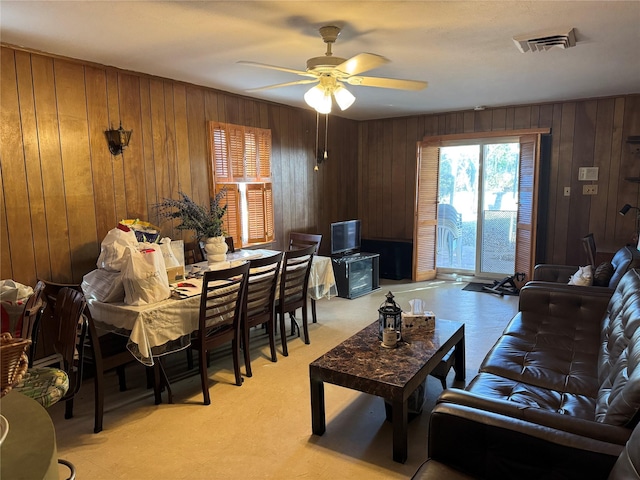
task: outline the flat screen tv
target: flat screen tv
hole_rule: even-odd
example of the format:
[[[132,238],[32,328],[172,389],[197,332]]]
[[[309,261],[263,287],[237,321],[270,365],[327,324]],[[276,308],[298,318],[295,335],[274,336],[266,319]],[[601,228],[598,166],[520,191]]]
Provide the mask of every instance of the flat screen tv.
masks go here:
[[[361,243],[360,220],[350,220],[348,221],[336,222],[331,224],[331,255],[342,255],[359,251]]]

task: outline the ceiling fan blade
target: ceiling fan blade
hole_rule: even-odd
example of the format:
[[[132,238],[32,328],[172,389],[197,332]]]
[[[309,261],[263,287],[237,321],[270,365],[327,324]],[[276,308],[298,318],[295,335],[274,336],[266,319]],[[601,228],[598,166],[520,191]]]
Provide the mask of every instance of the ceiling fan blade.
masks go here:
[[[309,84],[317,82],[319,80],[316,78],[312,79],[295,81],[283,83],[262,87],[244,90],[250,92],[254,92],[266,90],[283,87],[296,85]]]
[[[354,76],[341,80],[351,85],[358,86],[377,87],[404,90],[421,90],[427,87],[428,83],[423,81],[396,79],[376,77],[370,77]]]
[[[348,75],[354,75],[373,69],[390,62],[387,58],[379,55],[368,53],[361,53],[354,56],[335,67],[335,69]]]
[[[256,67],[269,69],[281,71],[309,77],[316,77],[316,75],[309,73],[305,71],[298,70],[266,64],[256,62],[244,61],[239,61],[236,63],[240,64]]]

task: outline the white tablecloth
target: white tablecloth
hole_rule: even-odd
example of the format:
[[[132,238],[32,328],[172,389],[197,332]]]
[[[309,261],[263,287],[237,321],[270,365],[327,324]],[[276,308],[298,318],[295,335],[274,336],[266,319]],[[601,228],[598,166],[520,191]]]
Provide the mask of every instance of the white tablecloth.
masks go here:
[[[104,304],[88,297],[87,301],[93,319],[99,328],[118,332],[129,336],[128,347],[136,359],[148,366],[154,365],[153,357],[174,352],[188,347],[190,343],[190,334],[198,328],[200,295],[182,299],[171,298],[151,305],[133,306],[120,302]],[[308,294],[313,299],[329,298],[338,295],[331,261],[329,257],[314,256],[310,276]],[[242,261],[278,253],[272,250],[240,250],[227,255],[227,261],[231,266]],[[197,265],[206,267],[206,262]]]

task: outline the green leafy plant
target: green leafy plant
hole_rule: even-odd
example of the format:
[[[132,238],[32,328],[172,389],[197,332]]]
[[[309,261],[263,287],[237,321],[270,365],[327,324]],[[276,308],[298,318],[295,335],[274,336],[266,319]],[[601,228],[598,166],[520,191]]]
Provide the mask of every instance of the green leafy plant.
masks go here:
[[[215,197],[211,198],[209,208],[200,205],[193,201],[188,195],[183,192],[178,192],[181,198],[177,200],[166,198],[160,203],[154,205],[157,210],[158,216],[161,221],[178,219],[183,222],[175,228],[179,230],[193,230],[195,233],[194,238],[197,240],[224,235],[223,224],[222,219],[228,207],[219,205],[226,194],[224,189],[216,193]]]

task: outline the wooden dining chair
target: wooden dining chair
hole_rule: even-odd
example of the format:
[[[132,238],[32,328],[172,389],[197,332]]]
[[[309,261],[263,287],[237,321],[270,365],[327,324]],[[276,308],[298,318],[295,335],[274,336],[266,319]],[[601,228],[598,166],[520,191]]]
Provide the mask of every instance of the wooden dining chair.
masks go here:
[[[302,311],[303,331],[305,345],[310,343],[308,330],[307,309],[307,295],[309,278],[313,256],[316,249],[316,245],[310,245],[304,248],[286,251],[284,255],[283,266],[281,270],[281,275],[278,299],[276,303],[276,311],[279,317],[281,339],[284,356],[288,356],[288,352],[286,336],[285,314],[289,312],[292,322],[292,328],[296,326],[295,311],[300,307]]]
[[[185,264],[189,265],[197,263],[204,261],[206,257],[204,257],[203,252],[200,246],[199,242],[188,242],[184,244],[185,256]]]
[[[598,266],[595,262],[596,254],[596,246],[594,237],[594,233],[590,233],[582,238],[582,242],[583,246],[586,256],[587,261],[592,266],[594,270]]]
[[[252,376],[250,353],[250,328],[266,324],[266,329],[269,339],[271,358],[272,363],[277,361],[275,345],[275,303],[278,281],[283,253],[281,252],[276,255],[250,260],[250,272],[248,281],[242,327],[244,356],[246,373],[248,377]]]
[[[127,337],[113,332],[105,332],[101,335],[96,326],[88,307],[85,312],[88,324],[88,337],[84,347],[85,361],[93,367],[94,371],[94,433],[98,433],[103,430],[105,372],[116,369],[120,391],[126,391],[125,366],[134,363],[138,363],[127,348]]]
[[[57,293],[54,311],[54,319],[57,333],[53,348],[62,358],[60,368],[46,367],[36,367],[28,369],[22,380],[15,388],[22,393],[34,399],[47,408],[59,401],[65,401],[65,418],[71,418],[73,414],[73,399],[78,392],[82,383],[84,353],[83,346],[87,333],[87,319],[83,314],[86,306],[86,302],[82,293],[71,288],[64,287]]]
[[[44,293],[45,283],[39,280],[34,288],[33,293],[26,302],[23,316],[19,332],[14,332],[14,336],[18,336],[18,333],[21,338],[31,340],[31,345],[29,346],[28,359],[28,367],[33,367],[36,351],[40,324],[44,310],[46,306],[46,299]]]
[[[208,271],[204,272],[202,291],[200,302],[198,330],[194,334],[191,345],[199,354],[199,366],[204,402],[205,406],[210,404],[209,385],[207,369],[207,353],[213,348],[231,341],[232,347],[232,353],[236,383],[239,387],[242,383],[239,364],[239,343],[241,336],[240,330],[250,266],[248,261],[239,266],[221,270]]]
[[[229,236],[225,236],[225,241],[228,247],[228,253],[232,253],[235,252],[234,242],[233,237]]]
[[[289,232],[289,250],[303,248],[309,245],[316,245],[315,255],[318,254],[322,238],[322,234],[312,234],[297,232]],[[317,324],[316,302],[315,298],[311,298],[312,322]]]

